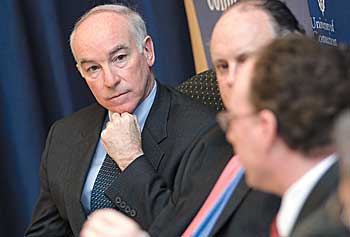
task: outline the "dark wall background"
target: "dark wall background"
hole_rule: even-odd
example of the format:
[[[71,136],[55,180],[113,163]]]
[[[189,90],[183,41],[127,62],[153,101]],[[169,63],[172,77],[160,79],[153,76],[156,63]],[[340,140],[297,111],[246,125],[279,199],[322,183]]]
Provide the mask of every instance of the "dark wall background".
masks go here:
[[[155,72],[158,80],[166,84],[174,86],[194,74],[192,55],[183,1],[179,0],[100,1],[84,0],[0,0],[0,110],[1,114],[0,119],[1,142],[0,147],[0,183],[1,187],[0,202],[1,213],[0,218],[0,236],[12,237],[23,236],[24,231],[30,220],[31,213],[39,190],[39,184],[38,171],[41,154],[49,127],[54,121],[65,116],[94,101],[84,81],[77,72],[73,58],[70,52],[68,38],[74,23],[85,11],[96,5],[115,2],[122,2],[139,11],[145,18],[149,32],[155,41],[156,59]]]

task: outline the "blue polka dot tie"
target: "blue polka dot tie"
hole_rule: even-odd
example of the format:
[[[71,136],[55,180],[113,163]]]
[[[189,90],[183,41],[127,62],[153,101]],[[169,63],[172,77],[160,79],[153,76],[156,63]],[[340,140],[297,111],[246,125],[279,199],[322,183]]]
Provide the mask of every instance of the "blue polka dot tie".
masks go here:
[[[115,206],[111,200],[105,195],[105,192],[115,179],[121,172],[120,168],[118,166],[112,158],[111,158],[107,153],[104,161],[98,174],[93,187],[91,195],[91,200],[90,204],[91,212],[92,212],[98,209],[107,208],[115,208]]]

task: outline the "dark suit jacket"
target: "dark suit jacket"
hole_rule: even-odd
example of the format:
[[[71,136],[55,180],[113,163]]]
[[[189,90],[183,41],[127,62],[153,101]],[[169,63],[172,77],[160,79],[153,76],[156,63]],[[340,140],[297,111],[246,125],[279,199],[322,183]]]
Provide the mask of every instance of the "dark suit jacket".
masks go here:
[[[329,237],[333,236],[340,237],[350,237],[350,229],[347,229],[341,221],[341,205],[337,193],[329,198],[326,203],[306,219],[303,223],[298,225],[291,237]]]
[[[151,180],[143,179],[137,179],[138,184],[134,183],[138,188],[133,190],[134,192],[126,192],[123,194],[131,196],[137,194],[144,186],[146,190],[152,189],[152,186],[156,186],[155,190],[160,192],[154,192],[153,197],[163,197],[164,202],[159,202],[153,201],[154,205],[149,207],[157,210],[154,215],[153,223],[148,230],[152,237],[179,237],[184,231],[190,223],[206,199],[228,161],[232,156],[232,147],[226,142],[224,133],[216,126],[194,141],[193,149],[188,150],[184,155],[186,158],[179,168],[175,180],[174,189],[162,192],[157,186],[162,186],[162,182],[154,176]],[[269,226],[279,207],[280,200],[275,196],[254,191],[246,186],[244,179],[242,179],[222,213],[213,230],[211,236],[217,236],[221,237],[230,236],[269,236]]]
[[[156,97],[146,121],[142,134],[142,144],[145,155],[139,158],[117,178],[108,191],[109,195],[121,212],[134,217],[142,227],[146,228],[152,220],[152,213],[148,213],[148,209],[154,205],[154,201],[163,201],[154,197],[155,189],[149,190],[145,187],[133,186],[133,180],[159,178],[163,181],[164,186],[158,187],[163,190],[172,190],[174,185],[174,178],[187,150],[196,149],[191,142],[202,135],[215,121],[215,114],[208,108],[171,89],[164,87],[159,82]],[[41,178],[41,188],[39,198],[34,210],[31,224],[27,231],[25,236],[79,236],[82,225],[86,218],[80,199],[82,190],[94,151],[101,132],[102,127],[107,111],[99,105],[95,104],[80,111],[67,118],[54,123],[50,130],[41,162],[40,174]],[[143,189],[137,195],[125,196],[126,190],[133,191],[139,188]],[[134,167],[140,167],[139,172],[132,172]],[[147,176],[147,171],[153,175]]]
[[[299,225],[302,225],[304,221],[316,211],[321,208],[330,197],[332,195],[337,191],[339,180],[339,166],[338,162],[334,163],[321,178],[312,190],[305,202],[300,212],[292,229],[291,234],[293,236],[295,231]]]

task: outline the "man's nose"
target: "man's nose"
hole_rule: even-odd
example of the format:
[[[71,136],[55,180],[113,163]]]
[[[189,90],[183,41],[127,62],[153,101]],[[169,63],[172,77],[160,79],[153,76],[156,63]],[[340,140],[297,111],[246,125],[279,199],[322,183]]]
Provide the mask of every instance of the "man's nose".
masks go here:
[[[115,87],[120,81],[120,77],[116,71],[114,70],[109,66],[106,66],[104,72],[104,83],[106,87]]]
[[[231,87],[234,83],[237,76],[238,65],[236,64],[229,66],[229,71],[227,75],[226,80],[227,84],[231,85]]]

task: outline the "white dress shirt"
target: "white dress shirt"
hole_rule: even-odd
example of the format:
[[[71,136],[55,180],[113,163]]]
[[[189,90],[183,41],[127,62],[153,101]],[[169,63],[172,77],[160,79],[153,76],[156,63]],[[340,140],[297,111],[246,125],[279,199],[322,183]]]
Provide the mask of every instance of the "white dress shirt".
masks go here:
[[[336,156],[333,154],[323,160],[314,167],[307,172],[302,177],[289,187],[285,194],[283,195],[280,208],[277,217],[277,226],[278,232],[281,237],[285,237],[289,236],[291,231],[300,212],[307,198],[312,190],[316,184],[326,172],[336,161]]]

